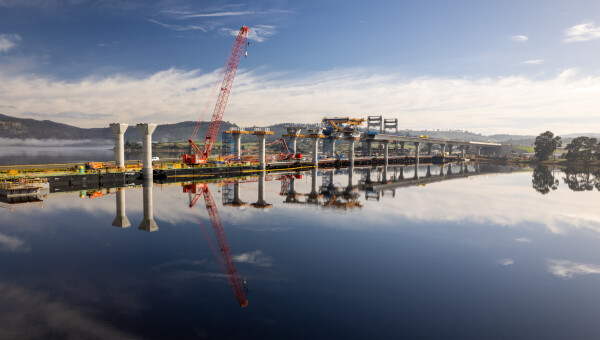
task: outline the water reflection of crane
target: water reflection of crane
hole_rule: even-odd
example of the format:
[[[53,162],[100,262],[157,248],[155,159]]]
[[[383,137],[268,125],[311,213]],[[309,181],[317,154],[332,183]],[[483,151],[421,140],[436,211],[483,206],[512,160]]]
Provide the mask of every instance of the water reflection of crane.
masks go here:
[[[219,244],[221,256],[219,257],[213,244],[196,211],[194,211],[196,218],[204,233],[206,238],[229,281],[232,287],[237,300],[241,307],[245,307],[249,304],[245,294],[245,290],[239,278],[233,257],[230,250],[229,246],[216,205],[206,183],[184,184],[183,189],[184,193],[189,193],[190,197],[189,207],[193,208],[200,198],[200,196],[204,196],[205,205],[217,240]],[[246,281],[244,278],[244,286]]]

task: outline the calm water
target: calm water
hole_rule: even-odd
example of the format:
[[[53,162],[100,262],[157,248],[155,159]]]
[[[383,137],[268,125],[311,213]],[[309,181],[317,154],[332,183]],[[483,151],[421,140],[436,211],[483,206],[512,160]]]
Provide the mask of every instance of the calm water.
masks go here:
[[[600,177],[588,172],[564,172],[548,169],[516,169],[470,164],[462,175],[460,164],[440,176],[440,167],[419,168],[419,180],[414,180],[414,167],[388,169],[385,179],[399,181],[396,190],[368,183],[384,179],[384,173],[356,169],[349,184],[349,173],[309,172],[294,176],[249,178],[241,183],[209,183],[206,196],[202,184],[184,187],[180,184],[132,188],[90,199],[84,193],[50,194],[40,203],[0,210],[0,338],[259,338],[296,339],[319,338],[525,338],[597,338],[600,331],[600,233]],[[229,277],[228,252],[216,237],[204,199],[213,197],[238,277]],[[156,232],[137,229],[144,217],[144,195],[151,191]],[[114,227],[118,197],[125,200],[125,213],[132,227]],[[252,206],[232,207],[231,202],[263,203],[267,210]],[[239,297],[248,301],[246,308],[240,308]],[[228,277],[241,287],[236,293]],[[201,193],[198,197],[183,190]]]

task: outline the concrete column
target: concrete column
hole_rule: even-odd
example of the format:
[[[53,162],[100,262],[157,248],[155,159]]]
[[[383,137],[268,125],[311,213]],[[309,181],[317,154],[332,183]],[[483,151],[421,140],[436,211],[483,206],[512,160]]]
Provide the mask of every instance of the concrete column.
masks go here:
[[[384,153],[384,172],[386,167],[387,168],[389,161],[389,142],[387,141],[383,141]]]
[[[239,160],[241,160],[241,140],[242,134],[240,133],[234,133],[233,135],[234,139],[235,153],[235,158]]]
[[[142,185],[143,187],[143,220],[139,226],[139,229],[151,232],[158,230],[158,227],[153,218],[153,203],[152,194],[153,184],[151,176],[150,178],[145,178]]]
[[[461,157],[464,159],[465,158],[466,146],[462,145],[464,146],[461,146]]]
[[[444,164],[440,165],[440,171],[439,176],[443,177],[445,175],[444,170],[444,165],[442,165]]]
[[[434,144],[430,143],[427,143],[428,151],[428,155],[432,155],[432,145]]]
[[[355,140],[353,139],[351,139],[347,142],[349,142],[349,151],[348,155],[349,161],[349,166],[352,167],[354,166],[355,152],[354,148]]]
[[[405,142],[400,142],[401,147],[401,151],[404,155],[405,151]]]
[[[129,124],[123,123],[113,123],[109,125],[111,129],[114,134],[114,138],[115,144],[114,151],[115,163],[116,167],[122,169],[125,167],[124,152],[124,134]]]
[[[112,225],[117,227],[126,228],[131,226],[130,222],[126,216],[125,201],[125,190],[121,189],[116,192],[116,217],[113,222]]]
[[[141,123],[136,125],[142,137],[142,156],[143,160],[142,175],[144,179],[149,178],[151,181],[153,176],[152,159],[152,134],[158,125],[151,123]]]
[[[431,165],[427,165],[427,168],[426,177],[431,177]]]
[[[367,141],[367,155],[365,156],[370,157],[372,156],[372,141],[368,140],[370,141]]]
[[[414,142],[415,148],[415,163],[418,167],[419,162],[420,152],[420,142]]]
[[[441,152],[442,155],[445,154],[446,146],[446,144],[440,144]]]
[[[477,155],[480,156],[481,154],[481,148],[479,145],[476,150],[477,150]]]
[[[298,153],[297,150],[297,141],[298,137],[296,136],[292,136],[288,137],[290,138],[292,149],[292,151],[294,155]]]
[[[314,167],[318,167],[318,145],[319,139],[318,137],[314,137],[312,138],[313,146],[313,153],[312,151],[313,157],[313,165]]]
[[[336,147],[335,145],[336,139],[332,139],[331,142],[331,156],[334,156],[335,154]]]
[[[450,144],[448,146],[449,153],[448,153],[450,157],[452,154],[453,150],[453,146],[454,145]]]
[[[419,178],[418,171],[418,164],[415,164],[414,167],[414,177],[412,178],[417,179]]]
[[[265,143],[266,135],[262,134],[257,134],[259,147],[259,169],[261,170],[265,170],[266,168],[266,147]]]

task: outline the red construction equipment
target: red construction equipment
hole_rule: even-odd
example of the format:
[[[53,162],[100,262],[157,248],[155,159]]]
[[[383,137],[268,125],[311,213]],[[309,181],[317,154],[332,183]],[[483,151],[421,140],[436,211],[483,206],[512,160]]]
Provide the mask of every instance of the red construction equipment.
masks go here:
[[[241,307],[246,307],[248,304],[244,289],[239,279],[237,271],[221,221],[216,205],[206,183],[196,183],[194,184],[186,184],[183,188],[184,193],[194,194],[190,201],[189,208],[193,208],[201,196],[204,196],[205,203],[214,232],[220,248],[221,257],[219,257],[207,233],[206,232],[198,215],[196,215],[197,220],[204,231],[208,241],[214,252],[217,259],[221,265],[232,287],[237,300]]]
[[[233,47],[225,65],[221,71],[218,79],[205,106],[201,116],[189,140],[190,148],[190,154],[183,154],[183,162],[186,164],[202,164],[206,163],[217,137],[219,129],[231,90],[242,52],[243,52],[249,28],[244,25],[239,31]],[[195,144],[194,139],[199,130],[200,125],[216,91],[218,84],[222,78],[220,90],[214,109],[211,121],[205,138],[205,142],[202,150]]]

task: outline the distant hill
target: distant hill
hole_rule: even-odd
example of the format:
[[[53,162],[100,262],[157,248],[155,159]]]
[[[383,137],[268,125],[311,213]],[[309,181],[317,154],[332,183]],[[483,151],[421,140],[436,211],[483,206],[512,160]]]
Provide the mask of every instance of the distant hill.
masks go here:
[[[81,128],[48,120],[23,119],[0,114],[0,138],[21,139],[47,139],[70,140],[102,140],[107,141],[112,140],[113,136],[112,132],[109,127],[101,128]],[[197,122],[188,121],[174,124],[165,124],[159,125],[153,135],[153,141],[165,141],[188,140]],[[125,133],[125,139],[133,141],[141,141],[141,136],[134,126],[130,126]],[[209,123],[204,121],[201,125],[198,135],[202,139],[206,134]],[[236,125],[225,121],[220,124],[220,131],[230,129]]]
[[[46,139],[69,140],[93,140],[112,141],[113,135],[109,127],[88,129],[55,122],[48,120],[23,119],[0,114],[0,138],[19,139]],[[532,146],[536,136],[528,135],[495,134],[488,136],[464,130],[437,130],[401,130],[400,133],[414,136],[427,135],[431,138],[438,138],[479,141],[488,141],[513,145]],[[153,135],[153,140],[161,142],[174,141],[187,141],[196,124],[193,120],[178,123],[159,125]],[[286,126],[295,123],[282,123],[268,126],[275,134],[267,136],[267,141],[272,141],[280,138],[282,134],[286,133]],[[141,136],[133,125],[126,130],[125,139],[132,141],[141,141]],[[562,136],[564,145],[570,142],[574,137],[587,136],[600,138],[600,133],[583,133],[581,134],[569,134]],[[203,140],[206,134],[209,123],[203,122],[195,140]],[[239,126],[224,120],[220,125],[219,140],[221,136],[220,132]],[[248,135],[243,135],[243,142],[256,141],[255,137]],[[247,130],[252,131],[253,127],[246,127]]]

